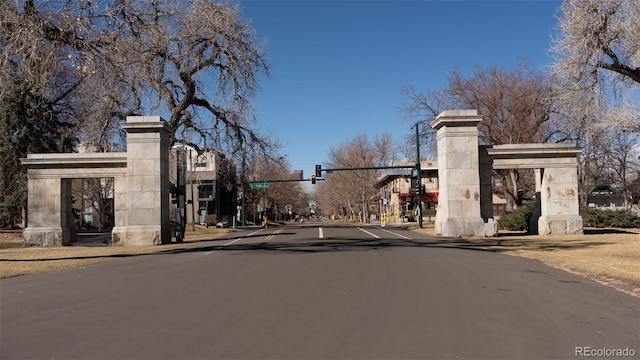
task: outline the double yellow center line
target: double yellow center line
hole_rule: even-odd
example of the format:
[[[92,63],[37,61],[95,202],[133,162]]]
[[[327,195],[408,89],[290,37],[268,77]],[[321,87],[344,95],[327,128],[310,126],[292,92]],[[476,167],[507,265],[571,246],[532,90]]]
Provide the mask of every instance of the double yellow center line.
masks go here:
[[[282,232],[284,230],[282,229],[277,229],[279,230],[275,230],[274,233],[266,237],[266,240],[272,240],[275,236],[276,235]]]

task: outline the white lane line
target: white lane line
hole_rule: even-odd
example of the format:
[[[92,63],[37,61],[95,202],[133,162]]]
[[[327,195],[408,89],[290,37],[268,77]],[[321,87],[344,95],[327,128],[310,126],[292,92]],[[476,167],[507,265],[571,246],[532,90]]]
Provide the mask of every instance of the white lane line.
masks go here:
[[[380,237],[374,234],[359,227],[356,227],[360,230],[377,239],[380,239]]]
[[[238,238],[236,239],[218,247],[204,254],[207,255],[211,254],[214,252],[221,249],[238,241],[242,240],[242,238]],[[263,230],[261,229],[259,230],[258,230],[249,234],[248,236],[250,236],[254,235],[259,232]]]
[[[240,238],[238,238],[230,242],[220,246],[215,249],[210,251],[204,254],[207,255],[208,255],[229,245],[230,245],[242,239]]]
[[[323,230],[320,226],[319,231],[319,239],[322,239],[323,237]]]
[[[403,238],[408,240],[412,240],[411,238],[400,234],[395,233],[391,231],[384,229],[380,229],[384,231],[392,234]]]

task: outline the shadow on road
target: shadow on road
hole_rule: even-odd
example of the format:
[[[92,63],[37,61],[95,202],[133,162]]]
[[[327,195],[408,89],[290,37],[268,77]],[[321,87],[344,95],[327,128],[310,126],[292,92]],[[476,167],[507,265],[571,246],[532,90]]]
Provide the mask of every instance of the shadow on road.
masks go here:
[[[293,253],[303,254],[348,251],[356,251],[385,250],[395,248],[449,248],[482,251],[488,251],[488,250],[463,240],[451,239],[412,240],[404,239],[360,239],[356,240],[347,238],[334,237],[321,240],[302,240],[291,242],[264,242],[248,244],[234,244],[216,250],[227,251]]]
[[[264,237],[265,233],[226,237],[181,243],[186,247],[163,249],[161,244],[157,251],[141,253],[111,253],[96,255],[30,259],[0,259],[4,262],[21,261],[31,261],[36,262],[43,261],[120,258],[143,256],[216,251],[250,253],[274,253],[307,254],[332,252],[384,250],[395,248],[441,248],[503,253],[517,248],[525,250],[530,249],[543,250],[577,249],[609,244],[605,242],[557,241],[552,240],[542,241],[533,241],[529,239],[515,240],[501,240],[500,237],[494,238],[473,239],[429,237],[425,239],[406,239],[390,238],[368,239],[354,239],[346,237],[333,237],[320,240],[316,238],[291,241],[270,241],[256,242],[247,244],[237,243],[226,245],[230,239],[247,239],[257,237]],[[87,239],[88,243],[102,244],[100,238]],[[281,232],[279,235],[294,235],[295,231]]]
[[[383,250],[400,247],[427,248],[446,248],[482,251],[491,251],[460,239],[441,239],[435,238],[427,240],[385,239],[353,239],[336,237],[322,240],[314,239],[306,239],[284,242],[267,241],[245,244],[236,243],[228,245],[220,245],[221,240],[229,242],[229,238],[221,238],[209,240],[203,240],[196,243],[184,243],[190,247],[168,249],[145,253],[117,254],[104,254],[96,255],[14,260],[10,259],[1,259],[0,261],[27,261],[32,262],[66,260],[121,258],[155,255],[217,251],[247,253],[279,253],[302,254],[322,253],[344,251],[360,251]],[[243,239],[254,237],[258,235],[249,235],[241,237],[235,237]]]

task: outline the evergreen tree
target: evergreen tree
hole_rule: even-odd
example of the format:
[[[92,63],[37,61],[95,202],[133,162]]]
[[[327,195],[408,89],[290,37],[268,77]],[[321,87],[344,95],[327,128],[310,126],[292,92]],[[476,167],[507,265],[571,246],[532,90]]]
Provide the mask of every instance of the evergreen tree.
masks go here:
[[[21,209],[25,204],[27,191],[26,172],[19,159],[26,157],[28,153],[71,152],[75,141],[73,134],[75,125],[59,121],[54,105],[35,89],[24,79],[15,77],[5,85],[0,94],[0,227],[14,227],[21,217]]]

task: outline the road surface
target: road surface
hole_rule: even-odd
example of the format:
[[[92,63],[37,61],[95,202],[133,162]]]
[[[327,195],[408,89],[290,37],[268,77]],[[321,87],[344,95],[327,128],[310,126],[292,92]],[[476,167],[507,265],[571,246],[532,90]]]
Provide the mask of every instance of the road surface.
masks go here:
[[[484,251],[462,241],[431,237],[388,227],[309,224],[234,232],[224,239],[187,244],[183,250],[163,251],[161,246],[156,254],[120,258],[90,266],[0,280],[0,359],[574,359],[577,355],[631,351],[640,358],[640,300],[578,276],[543,265],[537,261]]]

